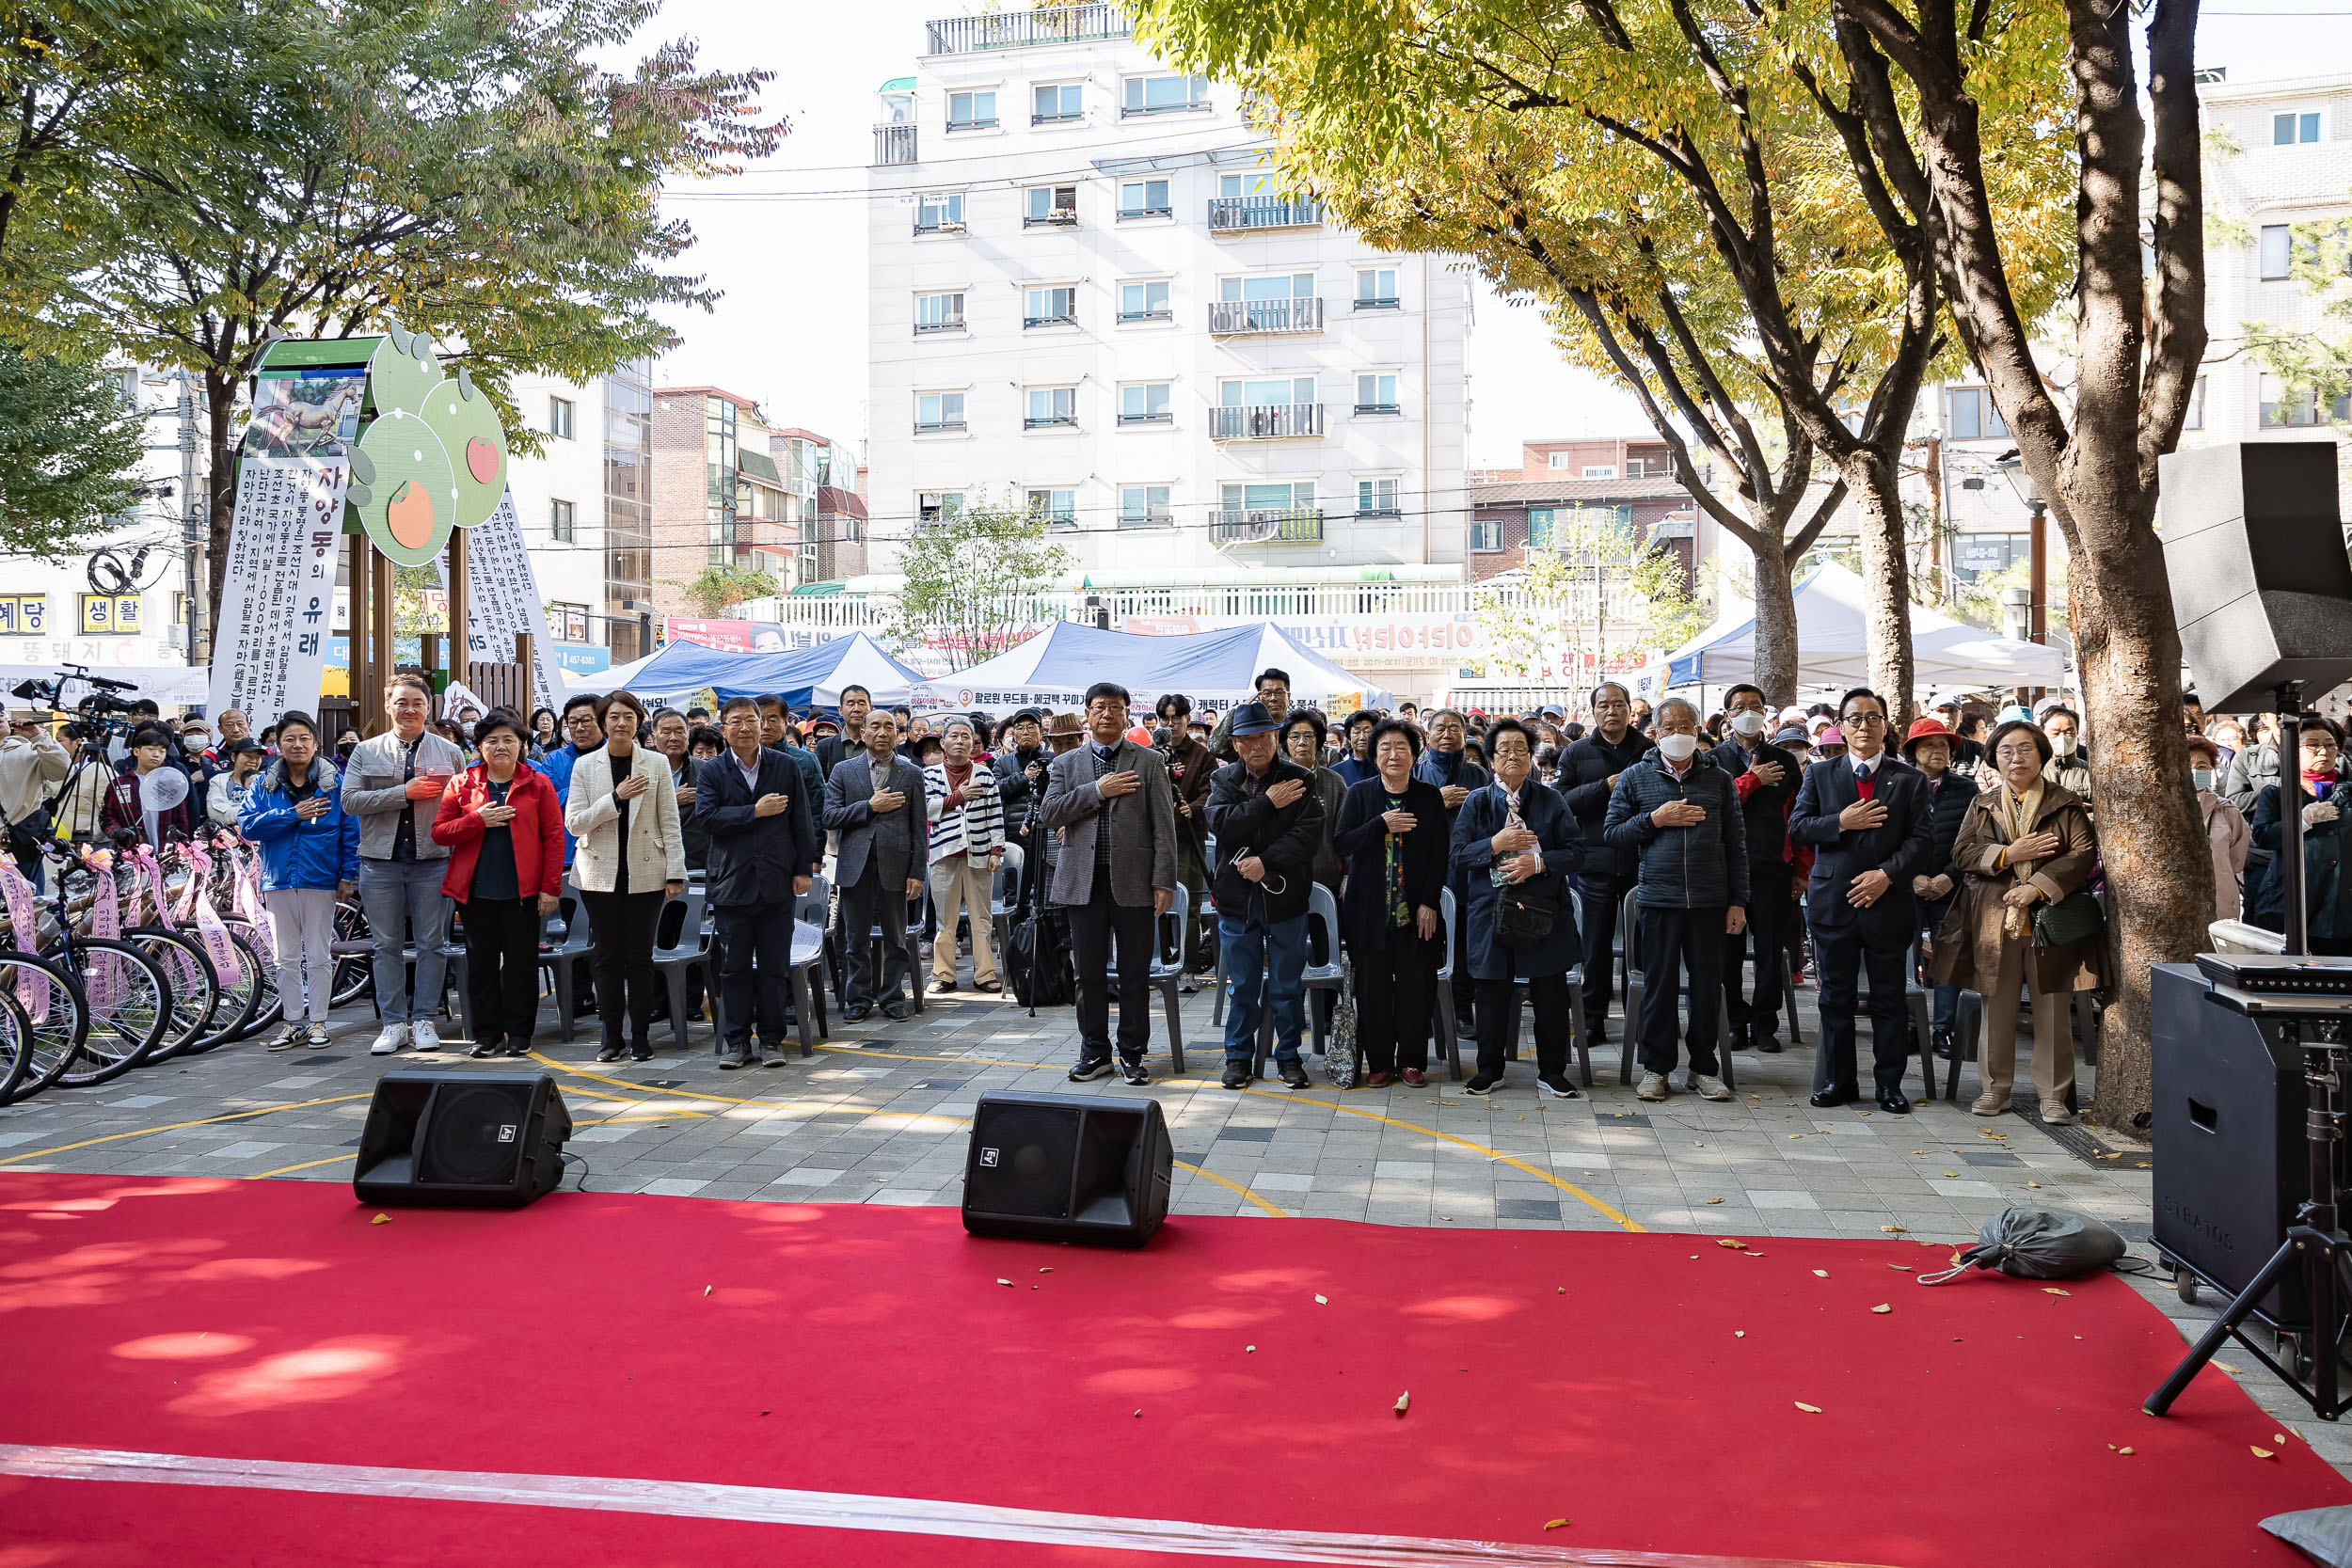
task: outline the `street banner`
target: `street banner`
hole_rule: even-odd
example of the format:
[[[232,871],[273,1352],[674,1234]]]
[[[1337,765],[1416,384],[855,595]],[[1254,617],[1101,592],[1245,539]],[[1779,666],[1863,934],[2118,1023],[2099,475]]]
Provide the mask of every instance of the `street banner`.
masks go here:
[[[349,473],[348,456],[330,433],[325,440],[288,442],[277,436],[265,451],[249,436],[240,467],[209,693],[209,711],[215,714],[233,706],[246,711],[258,730],[292,707],[316,713],[332,613],[337,555]]]
[[[530,633],[533,648],[533,706],[557,706],[555,693],[561,687],[550,679],[556,657],[541,595],[509,488],[485,520],[469,529],[468,660],[477,662],[514,662],[516,633]],[[444,588],[448,587],[448,561],[445,552],[437,563]]]

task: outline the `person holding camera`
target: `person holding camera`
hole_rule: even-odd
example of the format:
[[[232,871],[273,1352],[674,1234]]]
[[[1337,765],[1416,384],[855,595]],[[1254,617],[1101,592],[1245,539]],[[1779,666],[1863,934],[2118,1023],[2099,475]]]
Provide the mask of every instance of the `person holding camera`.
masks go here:
[[[306,712],[289,711],[278,723],[279,753],[246,798],[240,818],[241,832],[261,849],[262,901],[270,915],[278,965],[278,989],[287,1027],[269,1050],[326,1047],[334,959],[331,949],[336,900],[355,890],[358,872],[359,823],[342,806],[337,772],[320,753],[316,723]],[[149,752],[161,753],[161,741],[145,729],[134,737],[134,752],[145,765]],[[308,988],[308,1026],[303,1025],[305,984]]]
[[[0,742],[0,821],[5,823],[10,851],[21,870],[38,890],[42,882],[41,845],[52,830],[51,813],[45,800],[46,786],[66,778],[72,762],[62,746],[40,724],[31,709],[9,713],[8,736]]]

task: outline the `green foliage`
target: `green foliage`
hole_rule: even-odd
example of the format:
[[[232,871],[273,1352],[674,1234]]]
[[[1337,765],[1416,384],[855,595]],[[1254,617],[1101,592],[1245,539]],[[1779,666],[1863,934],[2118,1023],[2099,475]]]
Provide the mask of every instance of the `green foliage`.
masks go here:
[[[2243,324],[2249,356],[2296,394],[2314,399],[2322,417],[2335,400],[2352,391],[2352,219],[2339,218],[2294,224],[2290,240],[2290,273],[2301,284],[2315,325],[2306,327],[2278,327],[2263,321]]]
[[[1046,516],[1009,503],[976,505],[919,528],[900,549],[900,567],[905,578],[893,636],[901,647],[923,643],[946,647],[960,658],[976,661],[1000,652],[1034,628],[1033,597],[1073,568],[1073,558],[1067,548],[1050,542]]]
[[[1706,626],[1711,617],[1670,547],[1642,544],[1629,524],[1599,509],[1563,510],[1555,516],[1549,548],[1529,547],[1522,566],[1505,578],[1482,584],[1473,611],[1488,641],[1490,674],[1557,674],[1574,666],[1585,639],[1596,633],[1595,594],[1605,592],[1613,608],[1631,597],[1640,622],[1617,624],[1605,641],[1620,652],[1632,645],[1661,652],[1678,647]]]
[[[116,529],[115,517],[136,504],[141,487],[134,476],[144,451],[142,420],[122,401],[120,377],[96,365],[31,352],[0,341],[0,554],[53,559],[76,553]]]
[[[719,617],[731,608],[746,600],[775,595],[783,590],[775,577],[768,571],[712,565],[682,586],[687,597],[701,617]]]

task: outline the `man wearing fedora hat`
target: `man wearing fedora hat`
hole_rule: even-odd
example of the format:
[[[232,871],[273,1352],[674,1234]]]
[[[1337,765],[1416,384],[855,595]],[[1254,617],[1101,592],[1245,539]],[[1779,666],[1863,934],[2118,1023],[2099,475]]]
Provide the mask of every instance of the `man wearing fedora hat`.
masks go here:
[[[1216,847],[1211,881],[1218,911],[1218,943],[1232,987],[1226,1029],[1223,1087],[1244,1088],[1254,1076],[1256,1038],[1264,1010],[1273,1010],[1278,1070],[1287,1088],[1305,1088],[1309,1082],[1298,1053],[1305,1022],[1302,982],[1308,944],[1307,915],[1315,853],[1325,835],[1325,808],[1309,769],[1278,754],[1276,736],[1282,723],[1263,702],[1237,705],[1230,717],[1230,736],[1239,760],[1216,770],[1205,810]]]

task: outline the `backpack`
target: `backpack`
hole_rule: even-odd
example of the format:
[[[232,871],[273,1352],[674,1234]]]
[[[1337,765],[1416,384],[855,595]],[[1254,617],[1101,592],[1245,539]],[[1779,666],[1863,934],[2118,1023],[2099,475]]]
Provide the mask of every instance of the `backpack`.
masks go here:
[[[1045,876],[1041,866],[1020,909],[1007,942],[1006,968],[1016,1001],[1035,1014],[1039,1006],[1059,1006],[1075,1001],[1074,974],[1063,916],[1046,908],[1043,897]]]

